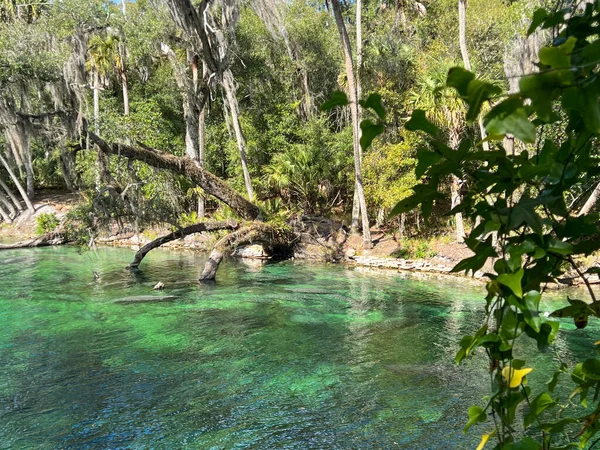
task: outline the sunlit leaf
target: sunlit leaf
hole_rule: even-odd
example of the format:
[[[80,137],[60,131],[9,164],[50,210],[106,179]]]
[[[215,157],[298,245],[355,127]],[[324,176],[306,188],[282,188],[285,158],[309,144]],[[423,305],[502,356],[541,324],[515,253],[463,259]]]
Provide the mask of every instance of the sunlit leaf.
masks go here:
[[[468,411],[469,420],[462,431],[466,433],[471,426],[477,423],[481,422],[485,422],[487,417],[482,407],[476,406],[471,406]]]
[[[508,367],[503,368],[502,373],[503,378],[509,383],[509,388],[516,388],[520,386],[523,381],[523,378],[528,374],[534,370],[533,368],[529,368],[519,369],[512,368]]]
[[[494,431],[491,433],[482,435],[482,438],[479,444],[476,449],[477,450],[483,450],[483,449],[490,438],[492,438],[497,433]]]
[[[523,269],[519,269],[516,273],[506,273],[498,276],[496,281],[500,284],[508,287],[517,297],[521,298],[523,295],[521,283],[524,273]]]

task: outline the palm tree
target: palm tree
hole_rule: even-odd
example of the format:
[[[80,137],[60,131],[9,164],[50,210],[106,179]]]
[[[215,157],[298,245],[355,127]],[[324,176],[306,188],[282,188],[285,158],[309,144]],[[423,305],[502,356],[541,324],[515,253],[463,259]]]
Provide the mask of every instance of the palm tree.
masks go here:
[[[113,70],[115,58],[115,48],[118,38],[110,35],[105,39],[98,35],[94,35],[90,40],[88,47],[88,58],[86,62],[86,69],[92,73],[93,81],[94,123],[95,132],[99,135],[99,96],[101,88],[101,78],[104,78]]]

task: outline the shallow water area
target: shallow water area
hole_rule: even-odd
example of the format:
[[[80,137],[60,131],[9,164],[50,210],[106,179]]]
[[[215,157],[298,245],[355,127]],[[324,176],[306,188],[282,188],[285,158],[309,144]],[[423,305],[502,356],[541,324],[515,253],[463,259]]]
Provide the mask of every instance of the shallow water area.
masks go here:
[[[255,266],[229,261],[220,267],[216,284],[197,284],[206,256],[164,251],[152,251],[137,272],[123,269],[134,255],[130,249],[107,248],[80,254],[72,247],[2,251],[0,255],[0,444],[1,448],[166,448],[229,449],[233,448],[342,449],[375,448],[440,449],[475,448],[481,432],[462,433],[468,407],[481,401],[487,390],[484,358],[474,358],[459,368],[453,364],[459,337],[476,329],[482,318],[481,288],[470,286],[458,279],[438,282],[410,280],[385,274],[363,273],[343,266],[299,264],[284,262]],[[545,381],[559,357],[567,362],[589,352],[595,327],[578,332],[566,325],[554,353],[535,357],[541,373],[532,373],[532,380]],[[151,290],[158,280],[166,285],[164,292]]]

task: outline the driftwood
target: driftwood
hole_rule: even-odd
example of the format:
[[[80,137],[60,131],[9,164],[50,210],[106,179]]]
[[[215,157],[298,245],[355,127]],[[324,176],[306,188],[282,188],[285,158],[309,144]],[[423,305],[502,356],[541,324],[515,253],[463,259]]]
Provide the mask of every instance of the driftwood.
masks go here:
[[[162,152],[146,147],[142,148],[123,144],[110,144],[93,133],[88,131],[91,141],[96,144],[101,152],[108,154],[118,155],[140,161],[159,169],[165,169],[189,178],[208,193],[229,206],[243,218],[251,220],[259,218],[260,214],[260,209],[237,192],[220,179],[203,168],[195,161],[188,157],[180,157]]]
[[[208,259],[205,264],[204,269],[200,277],[200,281],[210,281],[215,279],[218,268],[225,254],[230,252],[238,246],[258,242],[266,244],[269,248],[291,248],[293,241],[293,233],[287,230],[275,227],[271,225],[263,223],[256,223],[242,228],[225,236],[216,243]]]
[[[25,241],[18,242],[13,244],[0,244],[0,250],[7,249],[11,249],[28,248],[48,246],[59,245],[65,244],[69,241],[64,234],[60,232],[50,232],[38,237]]]
[[[228,220],[226,221],[214,221],[199,223],[180,229],[154,240],[147,244],[137,251],[133,261],[127,268],[137,268],[147,254],[152,250],[159,247],[164,244],[184,237],[188,235],[205,231],[214,231],[227,229],[230,230],[237,229],[239,225],[235,220]]]

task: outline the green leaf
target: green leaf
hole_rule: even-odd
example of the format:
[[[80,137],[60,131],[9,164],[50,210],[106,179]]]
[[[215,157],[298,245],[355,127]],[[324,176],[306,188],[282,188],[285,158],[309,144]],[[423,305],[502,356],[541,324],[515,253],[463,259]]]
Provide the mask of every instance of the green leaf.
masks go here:
[[[386,113],[382,103],[382,99],[381,95],[375,93],[370,95],[366,100],[360,100],[359,103],[364,108],[368,108],[373,109],[378,116],[381,121],[385,120]]]
[[[557,433],[562,433],[567,425],[574,424],[572,423],[577,423],[577,419],[570,418],[566,418],[555,422],[547,423],[543,423],[538,427],[552,434]]]
[[[581,117],[586,127],[591,131],[597,134],[600,134],[600,105],[598,101],[598,92],[594,84],[584,88],[578,87],[572,87],[565,90],[562,100],[563,107],[568,110]]]
[[[417,158],[418,162],[415,171],[415,175],[417,179],[421,178],[425,173],[429,167],[440,161],[441,157],[440,153],[430,151],[426,149],[422,148],[417,151]]]
[[[405,128],[412,131],[423,131],[432,136],[438,135],[439,131],[438,127],[429,121],[426,116],[425,111],[416,108],[413,112],[410,120],[405,124]]]
[[[497,255],[497,254],[492,244],[492,235],[485,241],[479,241],[470,248],[475,252],[474,256],[461,260],[450,272],[464,272],[468,274],[470,270],[474,273],[480,269],[486,263],[488,259]]]
[[[524,427],[526,428],[530,425],[535,422],[535,421],[541,413],[547,409],[556,405],[556,403],[546,391],[540,394],[532,401],[530,411],[525,415],[524,420]]]
[[[429,211],[434,200],[442,195],[437,190],[434,186],[426,185],[420,185],[413,187],[414,194],[398,202],[391,212],[389,217],[391,218],[403,213],[411,211],[421,204],[422,206],[424,215],[429,215],[425,213]]]
[[[559,317],[557,318],[569,317],[573,318],[574,322],[578,328],[585,328],[588,322],[588,316],[594,314],[594,312],[587,303],[583,301],[567,297],[570,304],[569,306],[560,309],[551,313],[549,317]]]
[[[539,351],[544,352],[548,350],[550,344],[555,340],[559,327],[559,323],[552,321],[545,321],[540,327],[540,331],[536,332],[533,328],[528,325],[525,326],[524,331],[528,336],[536,340]]]
[[[555,69],[558,68],[565,68],[571,66],[571,57],[564,52],[560,47],[545,47],[539,50],[539,55],[540,63],[541,63]]]
[[[338,91],[334,91],[330,96],[328,100],[324,102],[321,106],[321,110],[328,110],[334,107],[339,106],[344,106],[349,104],[347,96],[344,92]]]
[[[384,129],[384,125],[380,123],[374,124],[369,120],[363,120],[360,125],[362,131],[362,135],[360,139],[360,144],[363,150],[369,148],[373,140],[378,136],[383,133]]]
[[[574,250],[573,245],[567,242],[558,240],[551,237],[547,250],[548,252],[564,256],[572,255]]]
[[[492,84],[475,79],[469,83],[467,90],[467,103],[469,104],[469,108],[466,117],[467,122],[471,123],[477,118],[484,102],[490,99],[494,95],[499,94],[502,92],[500,88]]]
[[[528,203],[524,205],[523,198],[522,201],[514,207],[510,217],[509,228],[514,230],[525,223],[530,227],[533,232],[539,235],[543,235],[543,227],[542,222],[538,214],[534,210],[532,205]]]
[[[524,300],[525,306],[522,310],[524,314],[524,318],[527,324],[532,327],[535,331],[539,333],[542,322],[542,319],[539,315],[539,303],[541,299],[541,294],[536,291],[530,291],[524,295]]]
[[[518,139],[529,144],[535,142],[536,134],[536,126],[529,120],[524,108],[519,108],[509,115],[503,116],[498,116],[490,119],[486,127],[487,132],[492,135],[499,136],[507,134],[512,134]]]
[[[475,79],[475,75],[471,72],[461,67],[454,67],[449,70],[446,82],[446,86],[455,88],[461,97],[467,97],[468,93],[468,86],[471,81]]]
[[[596,380],[600,380],[600,360],[594,359],[587,359],[582,366],[582,371],[587,379]]]
[[[468,411],[469,420],[465,426],[462,432],[466,433],[471,426],[477,423],[485,422],[487,417],[482,407],[476,406],[471,406]]]
[[[523,269],[519,269],[517,272],[508,274],[508,273],[503,274],[498,276],[496,280],[498,283],[503,285],[509,288],[518,298],[522,298],[523,295],[521,283],[524,273]]]
[[[542,8],[538,8],[534,13],[533,16],[532,21],[528,30],[527,33],[528,36],[532,34],[548,17],[548,14],[546,10]]]

